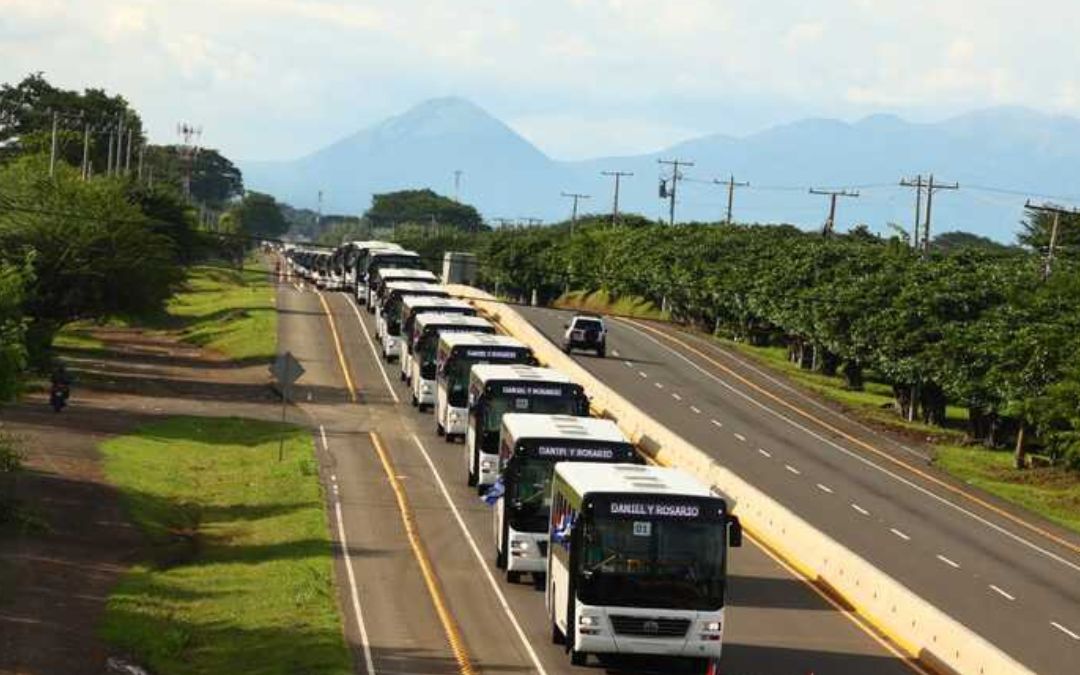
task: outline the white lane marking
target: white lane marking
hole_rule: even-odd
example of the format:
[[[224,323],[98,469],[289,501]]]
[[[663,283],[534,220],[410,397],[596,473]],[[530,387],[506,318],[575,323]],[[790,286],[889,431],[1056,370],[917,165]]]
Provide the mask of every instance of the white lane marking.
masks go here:
[[[619,351],[613,349],[612,351],[612,355],[616,357],[619,357],[620,355]]]
[[[956,569],[960,568],[960,564],[942,555],[938,554],[937,553],[936,558],[942,562]]]
[[[323,425],[320,425],[320,434],[322,443],[325,451],[329,450],[326,434]]]
[[[633,363],[629,361],[623,361],[624,365],[631,368],[633,367]]]
[[[767,458],[771,458],[773,456],[769,452],[761,448],[757,448],[758,453]]]
[[[375,675],[375,669],[372,657],[368,635],[359,600],[359,594],[352,562],[352,556],[348,553],[349,549],[344,526],[344,521],[340,501],[337,496],[337,487],[335,484],[334,489],[335,494],[334,505],[339,540],[343,555],[350,590],[351,602],[355,618],[359,629],[366,671],[370,675]],[[320,424],[320,432],[325,442],[325,429]]]
[[[647,378],[648,377],[646,373],[643,371],[639,371],[639,375],[643,378]]]
[[[790,465],[786,464],[785,465],[785,469],[795,475],[801,475],[801,472],[796,468]]]
[[[894,528],[890,528],[891,532],[898,537],[908,542],[911,538],[910,536],[899,530]]]
[[[336,474],[331,474],[331,480],[334,482],[338,481],[337,480]]]
[[[654,386],[659,389],[663,389],[664,387],[664,385],[662,383],[658,382],[654,382]]]
[[[496,595],[503,611],[513,626],[519,638],[533,663],[536,672],[542,675],[546,675],[546,671],[519,623],[499,585],[496,581],[487,564],[487,558],[483,555],[464,521],[445,484],[425,447],[417,434],[411,433],[412,437],[434,477],[452,513],[476,558],[479,566],[487,578],[492,589]]]
[[[389,377],[380,357],[379,353],[363,320],[356,304],[352,297],[348,296],[348,303],[353,310],[357,320],[361,327],[372,352],[374,357],[374,361],[380,370],[387,389],[395,403],[399,404],[400,400],[391,383]]]
[[[1015,601],[1015,597],[1009,593],[994,584],[990,584],[989,587],[994,591],[1000,595],[1004,597],[1010,601]]]
[[[715,419],[711,419],[710,422],[715,426],[720,429],[723,425],[722,423]]]
[[[1070,630],[1056,621],[1052,621],[1051,625],[1066,634],[1074,640],[1080,640],[1080,635]]]
[[[833,494],[833,490],[827,486],[820,483],[817,483],[817,488],[824,492],[828,493],[829,494]]]
[[[695,369],[753,405],[778,418],[823,443],[923,494],[938,502],[1023,545],[1080,573],[1080,564],[1076,564],[969,510],[858,454],[819,434],[741,391],[726,381],[707,370],[687,357],[631,324],[623,323],[626,327],[679,358]]]
[[[700,414],[701,412],[702,411],[695,406],[691,405],[690,408],[695,414]]]
[[[741,434],[737,433],[732,434],[735,438],[741,442],[745,442],[747,440],[746,437]]]
[[[677,393],[673,393],[671,394],[674,399],[680,401],[682,400],[682,397]]]
[[[851,506],[856,511],[865,516],[870,516],[869,511],[868,511],[856,503],[852,503]]]

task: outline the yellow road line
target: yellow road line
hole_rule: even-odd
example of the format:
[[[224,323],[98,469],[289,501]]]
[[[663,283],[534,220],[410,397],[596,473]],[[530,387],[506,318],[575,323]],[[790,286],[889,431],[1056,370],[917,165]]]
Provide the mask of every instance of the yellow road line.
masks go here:
[[[478,671],[474,667],[456,621],[450,613],[440,585],[421,540],[412,510],[406,494],[378,435],[374,432],[369,432],[370,437],[380,458],[385,472],[396,497],[406,533],[430,595],[456,661],[461,675],[472,675]]]
[[[332,313],[322,293],[318,291],[316,291],[327,317],[339,362],[350,396],[352,402],[356,402],[357,398],[356,391],[347,366],[341,344]]]
[[[684,341],[655,328],[632,320],[623,320],[625,322],[658,335],[685,348],[759,393],[801,416],[812,421],[831,432],[895,465],[900,467],[957,496],[974,503],[1034,533],[1038,534],[1063,547],[1076,553],[1080,553],[1080,547],[1044,529],[942,480],[832,425],[820,418],[785,400],[763,388]]]

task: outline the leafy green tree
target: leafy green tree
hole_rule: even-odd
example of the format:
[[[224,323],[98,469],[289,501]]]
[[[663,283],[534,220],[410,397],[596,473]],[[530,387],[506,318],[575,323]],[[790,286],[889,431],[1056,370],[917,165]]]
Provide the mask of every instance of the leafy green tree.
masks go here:
[[[19,266],[8,262],[0,261],[0,401],[10,400],[16,394],[19,375],[25,369],[27,356],[25,341],[26,322],[23,316],[23,304],[27,286],[30,279],[31,270],[28,265]]]
[[[390,227],[406,223],[421,224],[436,223],[440,225],[449,225],[463,230],[474,231],[482,228],[482,220],[474,207],[453,200],[437,194],[428,188],[420,190],[407,190],[373,195],[372,206],[363,215],[376,227]]]
[[[1005,245],[986,237],[962,231],[953,231],[939,234],[931,240],[931,249],[945,253],[950,253],[968,249],[973,249],[989,253],[1010,254],[1014,252],[1012,247]]]
[[[1054,215],[1043,212],[1031,212],[1021,223],[1021,229],[1017,237],[1019,243],[1023,246],[1043,254],[1048,250],[1052,230]],[[1060,257],[1073,258],[1080,257],[1080,214],[1063,214],[1060,219],[1057,238],[1055,245],[1055,254]]]
[[[244,195],[243,177],[240,170],[227,158],[214,149],[202,148],[193,157],[191,171],[191,195],[194,200],[215,209],[223,209],[229,202]],[[182,193],[183,185],[184,162],[180,146],[172,145],[161,146],[152,144],[147,150],[144,160],[144,172],[153,171],[154,183],[168,185],[178,193]]]
[[[252,191],[248,191],[240,202],[233,207],[230,211],[239,231],[249,236],[275,239],[280,237],[288,231],[289,225],[285,218],[279,205],[273,197],[267,194]]]

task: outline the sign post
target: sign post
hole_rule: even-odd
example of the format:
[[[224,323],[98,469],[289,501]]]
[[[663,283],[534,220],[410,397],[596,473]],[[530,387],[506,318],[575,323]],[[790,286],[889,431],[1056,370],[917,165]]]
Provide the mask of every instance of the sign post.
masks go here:
[[[269,368],[271,374],[274,378],[281,391],[282,403],[281,419],[283,425],[286,421],[287,405],[292,384],[306,372],[299,362],[290,352],[286,351],[278,356],[274,363]],[[284,429],[279,442],[278,462],[283,461]]]

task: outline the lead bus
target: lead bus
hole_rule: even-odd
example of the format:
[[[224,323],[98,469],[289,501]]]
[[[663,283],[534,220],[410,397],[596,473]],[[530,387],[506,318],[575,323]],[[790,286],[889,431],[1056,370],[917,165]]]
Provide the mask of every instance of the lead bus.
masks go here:
[[[412,404],[422,411],[432,406],[435,402],[437,362],[437,352],[441,334],[460,333],[495,334],[494,325],[480,317],[457,314],[449,314],[424,312],[416,316],[409,342],[409,354],[410,374],[407,380],[412,394]]]
[[[499,471],[499,438],[503,414],[509,412],[587,416],[589,412],[589,402],[582,387],[560,371],[523,364],[475,365],[471,370],[468,401],[468,421],[465,444],[468,486],[476,486],[481,495],[496,481]]]
[[[516,339],[507,336],[452,332],[440,334],[436,357],[436,433],[450,441],[457,437],[464,437],[467,428],[468,406],[468,393],[470,370],[474,364],[536,364],[536,359],[531,349]]]
[[[555,463],[561,461],[632,463],[640,461],[635,449],[611,419],[542,414],[523,414],[514,412],[504,414],[499,439],[499,480],[488,494],[487,501],[492,504],[496,560],[497,567],[506,570],[506,579],[512,583],[518,582],[522,573],[530,573],[538,586],[547,568],[548,532],[551,498],[551,484]]]
[[[650,655],[668,657],[709,675],[716,674],[723,640],[727,558],[728,546],[741,546],[741,525],[729,511],[727,502],[682,470],[653,466],[559,462],[554,470],[549,526],[550,550],[545,598],[555,643],[564,643],[574,665],[585,665],[589,655]]]
[[[459,314],[467,316],[475,316],[477,312],[476,308],[466,301],[447,297],[421,296],[408,295],[403,297],[401,311],[401,327],[399,332],[401,341],[400,354],[400,379],[409,383],[411,376],[411,359],[413,346],[412,335],[417,317],[425,313],[454,314]]]

